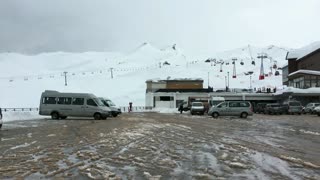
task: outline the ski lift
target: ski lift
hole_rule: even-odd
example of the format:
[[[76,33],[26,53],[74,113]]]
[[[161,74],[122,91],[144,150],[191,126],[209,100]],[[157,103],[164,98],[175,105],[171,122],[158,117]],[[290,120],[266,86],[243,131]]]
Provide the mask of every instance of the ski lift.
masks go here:
[[[275,71],[275,76],[279,76],[280,75],[279,71]]]
[[[242,65],[244,65],[244,63],[242,59],[240,63]]]
[[[164,65],[170,65],[170,62],[169,64],[166,60],[163,64]]]

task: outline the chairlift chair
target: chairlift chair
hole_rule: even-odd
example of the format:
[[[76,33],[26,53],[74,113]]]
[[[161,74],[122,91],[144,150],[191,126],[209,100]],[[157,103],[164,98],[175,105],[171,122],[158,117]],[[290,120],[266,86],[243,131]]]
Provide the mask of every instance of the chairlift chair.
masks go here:
[[[275,71],[275,76],[279,76],[280,75],[279,71]]]
[[[251,64],[254,65],[255,65],[255,61],[252,61]]]

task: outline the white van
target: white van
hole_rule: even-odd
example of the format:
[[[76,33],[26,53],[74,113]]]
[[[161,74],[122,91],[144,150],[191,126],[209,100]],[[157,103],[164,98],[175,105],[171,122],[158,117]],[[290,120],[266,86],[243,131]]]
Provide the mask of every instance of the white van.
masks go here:
[[[121,115],[121,109],[114,104],[111,100],[107,98],[102,98],[102,97],[100,98],[101,100],[104,104],[105,105],[111,109],[111,114],[113,117],[117,117],[120,113]]]
[[[42,93],[41,98],[39,110],[39,115],[44,115],[51,116],[52,119],[65,119],[69,116],[78,117],[92,117],[97,120],[101,119],[105,119],[110,116],[111,110],[106,106],[103,103],[99,98],[92,94],[84,93],[62,93],[55,91],[46,90],[46,91]]]

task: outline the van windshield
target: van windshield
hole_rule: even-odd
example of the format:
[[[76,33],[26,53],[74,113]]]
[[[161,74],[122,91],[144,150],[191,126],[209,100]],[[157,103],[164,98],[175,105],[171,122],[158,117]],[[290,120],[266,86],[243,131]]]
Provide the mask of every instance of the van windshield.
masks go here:
[[[300,102],[290,102],[289,105],[292,106],[301,106]]]
[[[105,100],[109,106],[117,106],[110,100]]]
[[[203,104],[201,103],[192,103],[192,106],[203,106]]]
[[[94,100],[97,104],[99,106],[105,106],[105,105],[102,101],[101,99],[95,98],[94,99]]]

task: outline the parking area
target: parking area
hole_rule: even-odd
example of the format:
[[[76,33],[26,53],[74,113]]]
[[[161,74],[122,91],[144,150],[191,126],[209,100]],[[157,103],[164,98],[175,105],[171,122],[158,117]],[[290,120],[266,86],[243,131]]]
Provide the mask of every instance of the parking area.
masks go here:
[[[316,115],[271,115],[255,114],[245,119],[234,117],[220,117],[215,119],[209,116],[192,116],[188,113],[177,114],[147,113],[124,113],[118,117],[105,120],[78,119],[56,120],[44,119],[38,120],[6,122],[0,132],[0,179],[11,178],[25,178],[29,179],[50,178],[98,179],[235,179],[320,179],[320,118]]]

